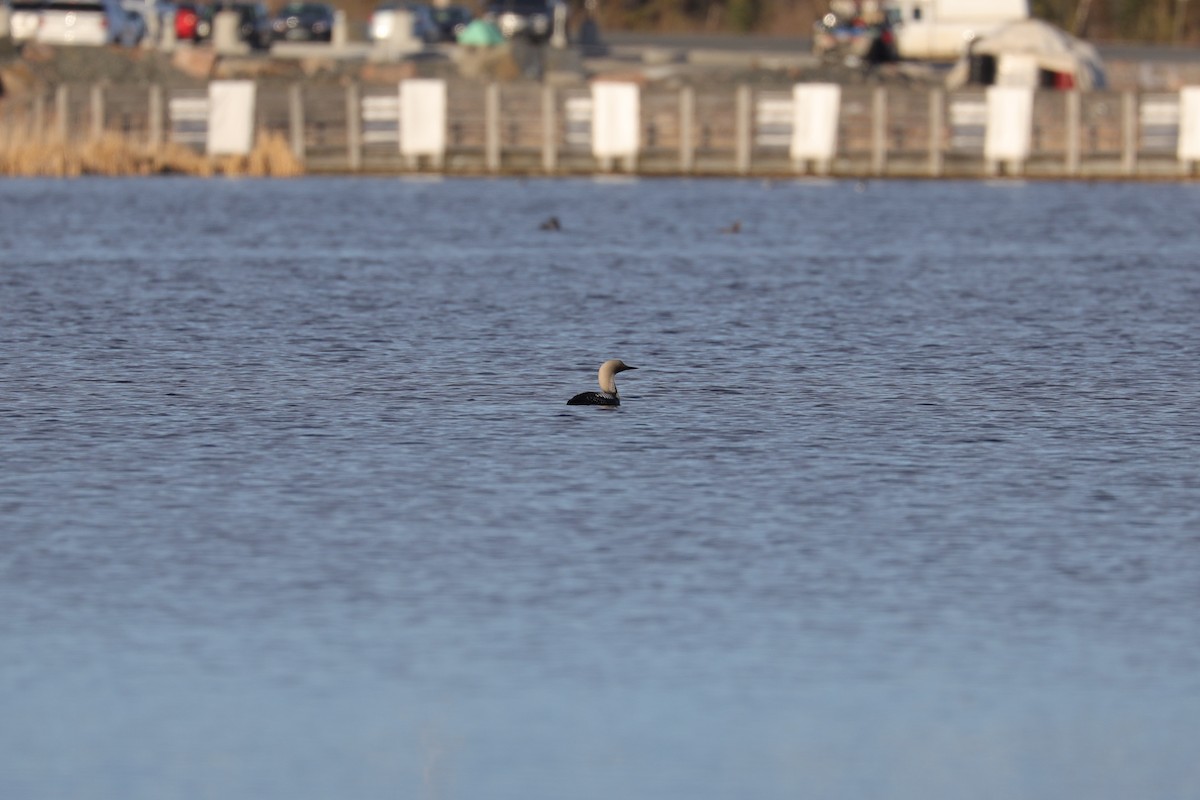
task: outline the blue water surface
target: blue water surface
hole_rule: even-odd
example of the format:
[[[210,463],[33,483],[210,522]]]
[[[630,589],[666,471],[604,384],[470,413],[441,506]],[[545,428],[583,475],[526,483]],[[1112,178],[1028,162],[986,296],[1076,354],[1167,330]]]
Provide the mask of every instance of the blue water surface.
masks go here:
[[[169,180],[0,181],[0,797],[45,800],[484,798],[488,800],[801,798],[1191,800],[1200,785],[1200,232],[1200,186],[1127,184],[623,180]],[[566,407],[608,357],[640,367],[620,375],[621,408]],[[563,230],[538,230],[554,214]]]

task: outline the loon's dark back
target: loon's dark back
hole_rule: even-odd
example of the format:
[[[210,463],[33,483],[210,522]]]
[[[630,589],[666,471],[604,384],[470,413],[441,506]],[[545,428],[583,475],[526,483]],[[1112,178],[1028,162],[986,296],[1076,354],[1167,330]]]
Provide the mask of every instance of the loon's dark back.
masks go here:
[[[620,406],[620,401],[618,397],[611,397],[601,393],[595,392],[585,392],[576,395],[566,402],[569,405],[589,405]]]

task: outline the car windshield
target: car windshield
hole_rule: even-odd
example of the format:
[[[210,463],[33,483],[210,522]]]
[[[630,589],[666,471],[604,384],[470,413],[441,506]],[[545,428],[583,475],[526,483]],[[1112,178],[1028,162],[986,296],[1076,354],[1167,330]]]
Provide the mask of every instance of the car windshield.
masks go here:
[[[56,0],[46,4],[45,8],[49,10],[83,12],[90,12],[105,13],[105,8],[102,3],[90,2],[71,2],[68,0]]]
[[[27,0],[15,0],[11,5],[12,10],[36,10],[42,8],[43,4],[40,0],[36,2],[31,2]]]
[[[548,9],[546,0],[498,0],[493,3],[493,8],[503,11],[509,11],[519,13],[527,13],[544,12]]]

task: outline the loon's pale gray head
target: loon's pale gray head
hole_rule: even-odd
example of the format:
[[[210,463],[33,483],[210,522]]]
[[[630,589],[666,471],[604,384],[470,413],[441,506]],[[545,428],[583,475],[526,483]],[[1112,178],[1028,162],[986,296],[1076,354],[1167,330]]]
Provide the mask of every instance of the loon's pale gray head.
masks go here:
[[[625,364],[621,359],[611,359],[604,362],[599,368],[598,377],[600,387],[603,392],[615,396],[619,396],[615,382],[615,374],[623,371],[632,370],[638,368]]]

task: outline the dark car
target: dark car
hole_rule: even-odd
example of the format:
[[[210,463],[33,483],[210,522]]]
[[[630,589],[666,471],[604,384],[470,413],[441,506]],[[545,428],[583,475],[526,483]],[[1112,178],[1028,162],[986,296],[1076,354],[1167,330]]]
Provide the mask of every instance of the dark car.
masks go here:
[[[272,38],[276,41],[331,41],[334,21],[334,11],[329,5],[318,3],[294,2],[287,5],[277,14],[272,23]]]
[[[459,32],[465,28],[472,20],[473,16],[469,10],[461,6],[450,5],[452,6],[433,6],[430,10],[436,29],[438,40],[445,42],[455,42]]]
[[[494,0],[487,7],[485,18],[495,24],[506,38],[524,37],[536,43],[546,42],[553,32],[554,15],[558,0]]]
[[[269,48],[272,38],[271,20],[265,4],[260,3],[235,3],[230,7],[239,14],[239,38],[255,49],[265,49]]]

